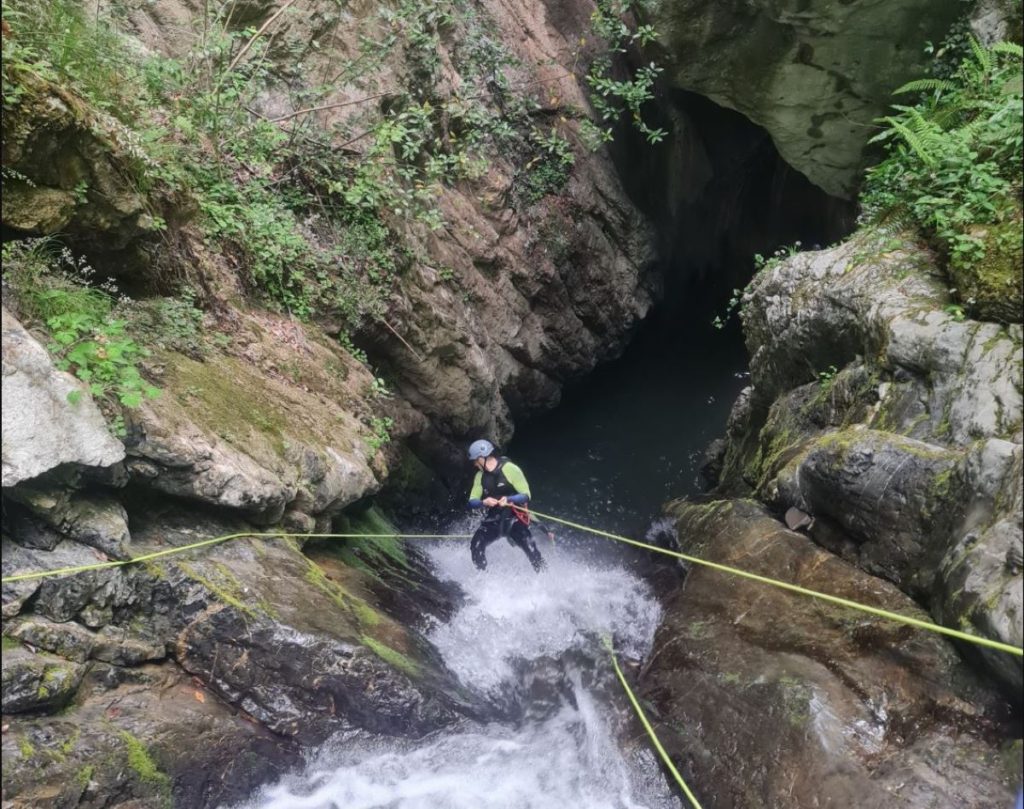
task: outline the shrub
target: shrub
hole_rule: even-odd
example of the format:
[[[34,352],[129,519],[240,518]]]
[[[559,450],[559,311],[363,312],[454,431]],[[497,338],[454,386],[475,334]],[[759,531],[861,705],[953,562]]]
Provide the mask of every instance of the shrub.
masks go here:
[[[869,170],[862,201],[865,220],[877,222],[895,218],[916,226],[944,255],[954,270],[968,270],[979,265],[986,257],[985,226],[1001,225],[1019,216],[1024,115],[1022,111],[1022,48],[1014,43],[999,43],[987,49],[971,38],[970,52],[950,78],[920,79],[897,89],[896,94],[920,94],[920,100],[914,105],[894,105],[895,113],[880,120],[886,128],[872,140],[884,143],[888,154],[880,164]]]

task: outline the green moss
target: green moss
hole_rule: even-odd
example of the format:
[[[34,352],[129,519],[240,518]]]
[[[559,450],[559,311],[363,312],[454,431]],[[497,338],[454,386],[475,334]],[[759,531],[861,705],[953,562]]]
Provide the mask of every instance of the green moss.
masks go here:
[[[345,541],[340,551],[341,559],[352,566],[374,572],[373,567],[380,565],[388,566],[395,565],[406,570],[410,567],[403,540],[393,537],[384,536],[364,539],[354,539]],[[357,534],[397,534],[398,530],[375,506],[356,514],[344,514],[339,522],[338,532]]]
[[[422,672],[420,665],[415,661],[407,657],[403,654],[372,637],[364,635],[360,638],[362,643],[369,648],[380,658],[394,668],[399,670],[411,677],[418,678]]]
[[[23,736],[18,739],[18,749],[21,757],[25,760],[31,759],[35,755],[36,750],[27,736]]]
[[[1007,322],[1020,322],[1024,298],[1021,293],[1024,282],[1024,251],[1020,210],[1002,223],[976,229],[975,234],[984,246],[984,256],[979,260],[964,264],[952,263],[950,270],[959,298],[973,315],[980,319]]]
[[[7,652],[23,648],[22,642],[17,639],[4,634],[2,637],[2,651]]]
[[[811,692],[809,687],[804,683],[790,676],[783,676],[778,681],[781,691],[781,708],[786,721],[795,728],[805,727],[810,718],[810,702]]]
[[[305,579],[328,597],[336,606],[352,615],[360,628],[377,626],[383,620],[381,614],[363,599],[348,592],[338,583],[328,578],[318,564],[310,559],[306,558],[307,568],[304,575]]]
[[[1024,754],[1024,741],[1017,739],[1010,742],[1003,747],[1000,752],[1000,762],[1005,775],[1007,779],[1010,783],[1018,784],[1021,780],[1022,768],[1022,754]]]
[[[93,765],[85,765],[78,770],[75,775],[74,778],[75,783],[83,790],[88,786],[92,779],[95,771]]]
[[[203,575],[196,571],[188,562],[178,562],[179,566],[190,578],[204,586],[208,590],[220,601],[252,617],[257,618],[263,615],[273,618],[277,617],[276,612],[270,604],[262,599],[253,597],[246,593],[242,584],[226,566],[221,563],[214,563],[214,571],[209,575]]]
[[[177,353],[173,357],[173,386],[176,391],[187,391],[189,411],[198,411],[201,421],[226,441],[241,446],[251,441],[255,435],[263,436],[277,455],[283,455],[286,448],[285,430],[288,423],[288,417],[270,403],[262,386],[252,384],[251,374],[241,369],[235,359],[219,356],[216,361],[197,362]]]
[[[155,787],[165,798],[169,798],[171,785],[171,779],[167,774],[161,771],[142,741],[126,731],[120,731],[119,735],[126,748],[128,765],[135,773],[141,782]]]
[[[798,451],[803,442],[802,437],[792,433],[788,427],[781,425],[776,430],[772,429],[773,425],[767,425],[761,434],[762,440],[754,457],[745,471],[745,480],[756,481],[755,490],[760,491],[769,482],[770,478],[782,468],[792,455]],[[769,436],[767,442],[763,441],[766,434]]]

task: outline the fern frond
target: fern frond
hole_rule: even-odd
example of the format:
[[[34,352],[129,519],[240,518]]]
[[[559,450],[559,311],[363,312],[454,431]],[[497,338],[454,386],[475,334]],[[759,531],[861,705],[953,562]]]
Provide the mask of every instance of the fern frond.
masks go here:
[[[1020,59],[1024,59],[1024,47],[1016,43],[1008,41],[1002,41],[994,44],[989,48],[990,52],[1012,56]]]
[[[977,63],[985,75],[992,70],[992,62],[991,53],[981,45],[979,41],[972,35],[968,35],[968,42]]]
[[[919,133],[907,126],[903,122],[891,117],[885,119],[888,124],[900,134],[916,156],[930,166],[935,164],[935,158],[929,151],[927,146],[920,136]]]
[[[935,78],[925,78],[908,82],[900,87],[893,91],[894,95],[910,93],[925,92],[933,91],[936,92],[950,92],[954,90],[956,86],[953,82]]]

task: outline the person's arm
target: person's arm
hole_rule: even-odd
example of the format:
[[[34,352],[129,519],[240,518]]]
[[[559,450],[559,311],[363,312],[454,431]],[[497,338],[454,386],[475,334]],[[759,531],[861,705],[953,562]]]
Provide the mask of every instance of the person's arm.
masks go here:
[[[507,480],[517,491],[517,493],[506,498],[507,502],[514,505],[523,506],[527,505],[531,497],[530,489],[524,474],[518,466],[511,462],[506,462],[502,470]]]
[[[482,473],[478,471],[475,476],[469,497],[468,504],[470,508],[481,508],[483,505],[481,498],[483,493],[482,488]]]

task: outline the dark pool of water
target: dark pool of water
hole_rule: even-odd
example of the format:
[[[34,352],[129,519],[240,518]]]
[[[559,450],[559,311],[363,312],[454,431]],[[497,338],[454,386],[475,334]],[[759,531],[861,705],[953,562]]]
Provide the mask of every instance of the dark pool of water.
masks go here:
[[[557,409],[522,424],[506,453],[523,467],[531,486],[535,509],[616,531],[641,533],[659,514],[664,501],[699,491],[698,472],[707,443],[723,434],[728,413],[737,394],[747,383],[747,358],[737,324],[718,331],[710,325],[715,311],[697,306],[657,316],[644,326],[620,358],[598,369],[577,386],[568,389]]]

